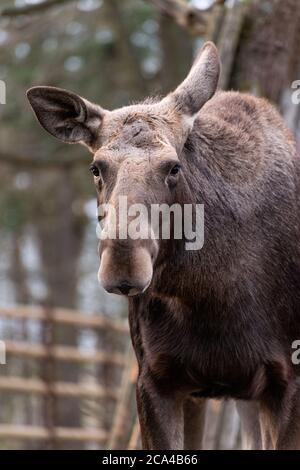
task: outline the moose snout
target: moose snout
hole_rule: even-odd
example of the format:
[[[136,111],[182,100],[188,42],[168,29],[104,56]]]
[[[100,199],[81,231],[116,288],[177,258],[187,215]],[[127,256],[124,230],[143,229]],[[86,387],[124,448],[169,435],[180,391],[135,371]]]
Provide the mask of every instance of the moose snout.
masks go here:
[[[116,243],[106,247],[101,251],[99,272],[98,273],[98,281],[107,292],[127,296],[132,296],[142,294],[149,286],[151,282],[153,273],[153,256],[150,250],[146,247],[134,247],[123,249]]]
[[[132,296],[143,293],[146,289],[149,286],[138,285],[140,286],[133,285],[127,281],[122,281],[119,285],[105,286],[104,287],[107,292],[127,296]]]

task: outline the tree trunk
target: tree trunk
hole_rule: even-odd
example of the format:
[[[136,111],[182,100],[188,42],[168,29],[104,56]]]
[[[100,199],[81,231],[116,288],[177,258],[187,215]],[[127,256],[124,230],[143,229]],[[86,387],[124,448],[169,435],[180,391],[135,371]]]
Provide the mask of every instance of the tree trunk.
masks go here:
[[[298,0],[252,0],[245,18],[239,41],[237,53],[234,60],[229,87],[243,91],[248,91],[260,96],[264,96],[278,104],[282,92],[286,87],[290,87],[295,71],[295,60],[298,56],[299,48],[299,35],[300,13]]]

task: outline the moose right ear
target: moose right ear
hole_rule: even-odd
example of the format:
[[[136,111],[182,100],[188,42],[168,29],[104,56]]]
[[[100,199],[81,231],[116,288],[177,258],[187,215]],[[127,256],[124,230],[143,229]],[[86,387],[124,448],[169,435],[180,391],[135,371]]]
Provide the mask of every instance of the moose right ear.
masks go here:
[[[55,137],[67,143],[81,143],[87,146],[93,151],[95,150],[99,135],[99,131],[104,115],[104,111],[100,106],[93,104],[77,95],[71,92],[61,89],[53,87],[37,86],[28,90],[27,96],[35,114],[42,127]]]

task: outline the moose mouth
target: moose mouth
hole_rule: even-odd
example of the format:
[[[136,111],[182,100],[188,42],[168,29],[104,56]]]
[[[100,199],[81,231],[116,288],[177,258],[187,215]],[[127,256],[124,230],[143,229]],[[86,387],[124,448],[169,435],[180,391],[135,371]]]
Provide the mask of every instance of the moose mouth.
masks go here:
[[[144,246],[135,246],[128,249],[121,249],[118,244],[112,243],[101,250],[100,259],[100,265],[98,273],[98,279],[100,284],[107,292],[125,296],[132,296],[141,294],[145,292],[149,286],[151,282],[153,274],[153,258],[151,255],[151,250]]]
[[[144,293],[148,288],[151,282],[151,281],[145,286],[136,286],[126,281],[122,281],[120,285],[111,287],[109,286],[105,287],[105,290],[109,293],[130,297]]]

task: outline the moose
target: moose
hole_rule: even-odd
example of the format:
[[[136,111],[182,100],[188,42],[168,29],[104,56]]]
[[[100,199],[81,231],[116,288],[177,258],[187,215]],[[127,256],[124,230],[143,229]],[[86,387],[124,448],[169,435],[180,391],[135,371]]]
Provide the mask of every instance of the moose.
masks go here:
[[[198,250],[185,250],[185,239],[128,238],[102,239],[99,248],[100,264],[98,279],[106,291],[128,296],[131,337],[138,361],[137,402],[143,449],[202,449],[207,399],[235,399],[248,449],[300,449],[300,369],[292,360],[292,344],[300,335],[300,164],[294,140],[276,109],[267,100],[238,92],[217,90],[220,67],[217,47],[209,41],[202,48],[185,80],[164,98],[147,99],[143,102],[108,111],[71,92],[52,87],[38,86],[29,89],[28,98],[40,124],[51,134],[64,142],[84,144],[93,154],[92,170],[99,205],[105,202],[117,207],[120,196],[126,196],[130,204],[141,203],[147,207],[159,203],[204,205],[204,246]],[[105,214],[101,221],[103,227],[110,222]],[[126,222],[117,221],[117,227]]]

